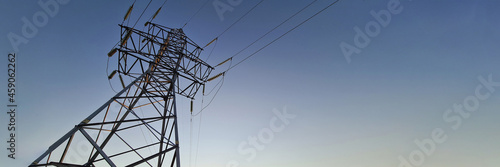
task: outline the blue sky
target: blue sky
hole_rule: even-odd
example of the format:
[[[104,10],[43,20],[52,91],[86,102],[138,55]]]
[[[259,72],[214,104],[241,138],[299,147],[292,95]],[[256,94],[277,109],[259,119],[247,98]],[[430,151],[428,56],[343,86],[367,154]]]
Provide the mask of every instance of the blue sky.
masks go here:
[[[343,42],[353,45],[356,34],[354,26],[364,30],[367,24],[376,20],[369,12],[387,10],[390,0],[376,1],[355,0],[340,2],[228,72],[222,88],[210,106],[199,116],[193,118],[194,136],[190,136],[189,100],[179,100],[183,166],[195,166],[195,149],[199,147],[196,166],[225,166],[230,162],[239,162],[240,166],[313,166],[374,167],[401,166],[400,156],[409,161],[413,156],[413,166],[442,167],[467,167],[472,166],[495,167],[500,165],[499,123],[500,109],[500,87],[491,92],[478,78],[500,82],[498,47],[500,40],[498,2],[492,0],[460,1],[400,0],[401,13],[391,15],[389,25],[380,27],[380,33],[370,38],[370,43],[347,61],[339,46]],[[59,6],[59,11],[24,44],[19,45],[17,64],[18,120],[16,160],[8,159],[5,148],[0,155],[1,162],[10,166],[27,166],[51,144],[115,94],[109,86],[106,73],[107,53],[119,39],[119,26],[126,11],[133,1],[70,1]],[[214,65],[230,57],[291,15],[312,1],[265,1],[220,38],[208,62]],[[231,11],[224,13],[224,20],[220,19],[211,1],[184,29],[185,33],[201,46],[209,42],[258,2],[244,0]],[[4,55],[15,52],[6,34],[22,34],[23,16],[31,20],[33,15],[44,10],[34,1],[1,1],[0,47]],[[284,111],[297,116],[290,119],[283,130],[274,133],[272,140],[248,162],[249,154],[241,154],[237,147],[251,136],[258,136],[276,116],[274,111]],[[170,27],[181,27],[205,1],[191,0],[181,1],[170,0],[154,22]],[[320,0],[233,60],[234,64],[290,29],[333,1]],[[435,144],[433,151],[420,160],[414,156],[423,151],[414,141],[429,141],[436,129],[441,129],[446,140]],[[488,98],[480,99],[468,118],[459,117],[459,113],[443,116],[455,105],[471,105],[479,86],[481,94],[489,94]],[[139,1],[134,7],[130,25],[137,19],[148,2]],[[0,118],[2,140],[8,140],[6,112]],[[142,18],[149,18],[164,1],[154,1]],[[196,145],[200,117],[202,122],[199,145]],[[111,59],[109,69],[116,69],[116,60]],[[6,74],[1,84],[6,95]],[[453,129],[458,117],[461,121],[459,128]],[[7,96],[1,96],[2,104],[7,104]],[[1,62],[7,67],[7,58],[1,58]],[[208,57],[210,47],[201,54]],[[201,106],[201,98],[197,98],[196,105]],[[119,83],[111,82],[116,89]],[[211,98],[206,96],[203,105]],[[137,24],[143,26],[144,19]],[[215,87],[215,82],[208,87]]]

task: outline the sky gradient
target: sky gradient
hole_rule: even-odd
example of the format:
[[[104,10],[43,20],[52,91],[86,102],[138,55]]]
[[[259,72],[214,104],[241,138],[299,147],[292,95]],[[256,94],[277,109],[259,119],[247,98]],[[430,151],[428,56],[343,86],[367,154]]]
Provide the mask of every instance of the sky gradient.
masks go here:
[[[225,75],[223,85],[214,100],[201,116],[195,116],[190,124],[189,100],[183,99],[178,101],[180,125],[182,166],[226,166],[237,161],[241,167],[260,166],[291,167],[314,166],[366,167],[404,167],[402,158],[413,166],[440,167],[500,167],[500,120],[500,86],[494,84],[500,81],[499,63],[500,43],[499,2],[492,0],[460,1],[402,0],[368,1],[364,0],[343,1],[333,6],[234,68]],[[7,36],[11,33],[22,35],[23,18],[30,20],[38,12],[43,10],[36,1],[0,1],[1,25],[0,47],[5,57],[0,60],[7,67],[7,53],[17,53],[17,105],[17,147],[15,160],[8,158],[5,141],[1,146],[0,162],[9,166],[27,166],[59,138],[115,94],[107,81],[107,53],[120,39],[119,25],[132,1],[73,1],[59,5],[58,11],[24,44],[20,44],[16,52]],[[215,65],[230,57],[312,1],[265,1],[220,37],[207,63]],[[243,0],[220,18],[211,0],[184,28],[184,32],[200,46],[204,46],[254,6],[258,1]],[[173,28],[181,27],[206,1],[170,0],[154,22]],[[334,1],[319,0],[309,8],[234,58],[233,65]],[[283,129],[273,132],[261,149],[255,148],[255,157],[244,151],[253,148],[249,145],[239,149],[243,143],[271,128],[272,121]],[[379,32],[369,38],[370,43],[363,47],[356,46],[357,27],[366,34],[366,26],[373,23],[379,24]],[[400,12],[391,14],[391,20],[383,27],[370,12],[388,11],[388,4],[398,3]],[[145,18],[151,17],[163,1],[154,0],[137,25],[142,27]],[[148,3],[141,1],[134,6],[129,25],[133,24]],[[352,54],[348,62],[340,46],[343,42],[358,48],[361,52]],[[0,135],[2,140],[7,140],[7,114],[2,111],[0,122]],[[3,75],[0,84],[3,94],[0,104],[7,104],[7,75]],[[285,110],[294,117],[284,121],[277,114]],[[108,73],[117,68],[116,59],[110,59]],[[213,46],[202,52],[202,57],[208,57]],[[196,101],[196,111],[202,106],[200,96]],[[115,89],[121,87],[117,81],[111,81]],[[199,146],[197,141],[200,121],[201,125]],[[212,97],[203,97],[205,106]],[[226,70],[229,64],[224,64],[218,71]],[[462,114],[456,109],[457,105],[462,106]],[[214,80],[207,88],[216,86]],[[418,144],[428,142],[422,148]],[[378,30],[371,26],[370,32]]]

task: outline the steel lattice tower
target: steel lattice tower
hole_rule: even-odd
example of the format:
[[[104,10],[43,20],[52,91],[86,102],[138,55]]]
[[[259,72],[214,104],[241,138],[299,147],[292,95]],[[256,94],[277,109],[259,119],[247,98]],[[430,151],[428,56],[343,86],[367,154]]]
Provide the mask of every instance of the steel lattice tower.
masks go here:
[[[107,56],[118,55],[118,68],[109,77],[118,74],[124,88],[90,115],[68,132],[31,164],[30,166],[56,166],[60,167],[87,166],[175,166],[180,167],[179,140],[176,101],[176,96],[182,96],[193,99],[200,87],[204,85],[213,69],[210,65],[199,58],[202,48],[197,45],[184,34],[182,29],[173,29],[149,22],[145,24],[148,32],[121,25],[121,39],[118,45]],[[122,76],[130,78],[131,83],[125,86]]]

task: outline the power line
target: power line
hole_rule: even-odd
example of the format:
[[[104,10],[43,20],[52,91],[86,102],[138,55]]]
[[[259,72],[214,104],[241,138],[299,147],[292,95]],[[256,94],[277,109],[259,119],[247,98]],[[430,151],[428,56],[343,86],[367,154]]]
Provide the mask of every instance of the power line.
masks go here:
[[[165,0],[162,5],[161,7],[163,7],[166,3],[168,0]]]
[[[140,19],[143,15],[150,5],[152,1],[153,0],[150,0],[150,1],[147,5],[146,7],[141,14],[137,20],[132,28],[133,29],[136,25]]]
[[[206,0],[204,4],[189,18],[187,22],[186,20],[186,23],[181,27],[184,28],[201,10],[203,8],[208,4],[209,1],[210,3],[210,0]]]
[[[217,38],[224,34],[226,32],[231,28],[243,18],[246,16],[258,6],[265,0],[261,0],[260,2],[255,5],[248,11],[242,16],[232,24],[220,34],[215,38]]]
[[[274,31],[285,23],[289,21],[291,19],[297,15],[302,12],[316,2],[318,0],[314,0],[314,1],[310,3],[294,14],[289,17],[278,25],[273,28],[256,40],[242,49],[238,52],[232,56],[230,57],[233,58],[259,41],[269,34]]]
[[[199,149],[199,144],[200,138],[201,132],[200,134],[201,130],[202,116],[202,114],[200,114],[200,120],[198,130],[197,142],[196,147],[195,157],[194,160],[195,160],[194,162],[194,166],[196,167],[197,165],[197,160]]]
[[[214,90],[217,85],[221,84],[219,88],[217,90],[214,96],[207,105],[202,108],[199,112],[193,115],[193,116],[197,116],[199,114],[204,111],[205,107],[206,109],[214,99],[217,94],[221,88],[223,84],[225,75],[228,71],[245,61],[256,54],[272,44],[288,34],[310,20],[335,4],[341,0],[337,0],[333,2],[305,20],[295,26],[291,29],[284,33],[280,36],[276,38],[272,41],[262,47],[234,65],[232,65],[232,58],[233,58],[244,50],[263,38],[265,36],[279,27],[289,20],[294,17],[298,14],[302,12],[307,8],[317,1],[318,0],[314,0],[314,1],[310,3],[300,10],[285,20],[277,26],[272,29],[255,41],[236,54],[232,56],[228,59],[226,61],[230,59],[231,63],[228,68],[228,69],[218,75],[222,74],[223,78],[219,81],[209,94]],[[219,65],[224,63],[224,62],[219,64]]]
[[[335,4],[341,0],[336,0],[324,8],[308,18],[294,27],[272,41],[265,45],[242,60],[237,63],[233,66],[229,67],[229,69],[224,72],[226,72],[230,70],[248,59],[249,58],[253,56],[257,53],[261,51],[272,44],[280,39],[291,32],[299,27],[310,20]]]

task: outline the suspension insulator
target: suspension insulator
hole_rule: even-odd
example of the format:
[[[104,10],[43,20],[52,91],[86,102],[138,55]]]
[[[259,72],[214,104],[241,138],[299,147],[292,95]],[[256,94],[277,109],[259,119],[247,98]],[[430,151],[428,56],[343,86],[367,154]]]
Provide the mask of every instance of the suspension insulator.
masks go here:
[[[190,107],[191,114],[193,111],[193,100],[191,100]]]
[[[115,71],[112,71],[110,75],[109,74],[108,79],[112,79],[117,72],[117,70],[113,70]]]
[[[205,84],[203,84],[203,89],[202,94],[205,95]]]
[[[122,39],[121,44],[122,46],[126,44],[126,43],[130,37],[132,33],[132,30],[128,30],[128,31],[124,38]]]
[[[124,17],[124,21],[127,20],[130,15],[133,8],[133,5],[131,5],[128,10],[125,16]]]
[[[117,51],[118,49],[117,48],[114,48],[108,53],[108,57],[112,57]]]
[[[229,58],[215,66],[216,67],[217,67],[224,64],[229,61],[232,60],[232,57]]]
[[[207,82],[211,81],[225,74],[225,72],[221,73],[220,73],[215,76],[212,77],[207,80]]]
[[[161,9],[161,7],[160,7],[153,16],[151,20],[155,19],[155,18],[159,13]]]

